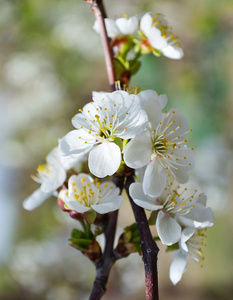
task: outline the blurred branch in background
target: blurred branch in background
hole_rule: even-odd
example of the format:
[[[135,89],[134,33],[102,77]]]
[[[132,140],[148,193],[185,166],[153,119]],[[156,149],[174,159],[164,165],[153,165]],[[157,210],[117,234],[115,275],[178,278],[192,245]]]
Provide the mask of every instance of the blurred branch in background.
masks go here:
[[[79,108],[90,99],[92,90],[108,90],[108,84],[105,70],[99,71],[104,64],[104,59],[98,36],[92,29],[94,19],[91,13],[81,1],[44,1],[0,1],[0,8],[0,121],[1,127],[0,172],[1,212],[0,225],[2,229],[0,236],[0,299],[68,299],[87,299],[94,276],[93,266],[84,258],[77,259],[77,254],[67,243],[73,223],[69,217],[65,218],[52,201],[45,203],[42,207],[30,214],[21,208],[22,200],[34,190],[35,186],[28,176],[43,159],[42,154],[46,155],[57,143],[57,139],[61,137],[72,127],[69,121]],[[208,245],[206,249],[206,259],[203,273],[194,265],[192,271],[188,270],[183,282],[174,288],[167,280],[169,264],[173,258],[160,256],[160,273],[161,299],[231,299],[232,292],[232,253],[233,247],[231,230],[232,222],[232,186],[233,162],[231,149],[233,142],[232,124],[233,106],[233,88],[231,84],[233,77],[232,47],[233,43],[232,1],[135,1],[106,1],[106,7],[111,17],[120,15],[123,4],[130,15],[143,10],[163,13],[179,34],[185,54],[184,59],[178,63],[161,58],[154,63],[150,56],[144,57],[143,69],[135,77],[132,86],[139,83],[142,89],[152,88],[161,93],[167,93],[171,106],[180,106],[188,119],[193,132],[190,137],[192,144],[203,143],[196,152],[197,167],[190,177],[206,191],[210,206],[215,210],[216,224],[214,228],[208,230]],[[110,281],[111,288],[103,299],[143,299],[144,277],[135,274],[143,273],[142,262],[134,254],[127,259],[127,267],[120,260],[114,269]],[[129,207],[125,204],[125,208],[120,217],[120,223],[123,228],[129,218]],[[74,269],[73,258],[77,264]],[[215,265],[215,273],[211,267]],[[130,283],[128,277],[133,279]]]

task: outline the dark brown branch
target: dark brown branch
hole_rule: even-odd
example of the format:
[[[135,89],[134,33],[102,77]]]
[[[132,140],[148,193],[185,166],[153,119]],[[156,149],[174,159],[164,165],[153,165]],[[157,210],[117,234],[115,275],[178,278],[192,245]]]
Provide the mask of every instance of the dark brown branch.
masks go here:
[[[159,249],[156,244],[151,234],[148,223],[146,215],[144,209],[136,205],[132,199],[129,194],[129,188],[130,184],[134,182],[134,176],[133,174],[128,177],[125,185],[125,189],[129,198],[134,214],[138,229],[140,237],[144,263],[145,273],[146,300],[159,300],[158,291],[158,281],[157,262],[157,258]]]
[[[96,264],[96,277],[93,285],[92,292],[90,296],[89,300],[99,300],[104,294],[106,290],[106,286],[111,268],[119,257],[116,254],[113,249],[115,237],[117,221],[118,211],[109,214],[109,219],[105,231],[105,243],[106,241],[104,252],[102,257]],[[124,174],[117,174],[113,177],[113,181],[120,190],[120,194],[122,192],[124,184]]]
[[[105,237],[106,243],[104,252],[102,257],[96,264],[96,276],[95,280],[93,284],[92,292],[90,296],[89,300],[97,300],[101,299],[104,294],[106,290],[106,286],[108,279],[110,271],[116,260],[116,258],[113,251],[113,245],[115,237],[116,226],[117,222],[118,212],[117,210],[116,212],[112,213],[109,219],[108,225],[105,231]]]

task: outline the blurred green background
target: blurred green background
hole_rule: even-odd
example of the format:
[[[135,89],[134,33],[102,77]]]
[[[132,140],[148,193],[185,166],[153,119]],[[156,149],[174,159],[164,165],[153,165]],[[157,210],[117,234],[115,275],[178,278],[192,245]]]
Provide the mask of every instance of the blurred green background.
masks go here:
[[[35,172],[37,165],[43,162],[46,155],[69,130],[73,129],[70,120],[84,104],[90,101],[92,91],[109,90],[100,38],[92,29],[94,18],[87,4],[83,1],[41,0],[0,0],[0,123],[1,127],[0,142],[0,295],[0,299],[47,300],[87,300],[94,278],[95,270],[90,261],[68,245],[71,229],[77,226],[76,222],[60,211],[54,199],[46,202],[33,212],[23,211],[22,201],[39,186],[30,179],[30,174]],[[105,5],[109,17],[113,18],[123,13],[133,14],[147,11],[163,13],[176,34],[180,37],[185,56],[181,61],[173,61],[163,57],[159,58],[149,55],[143,57],[141,69],[131,82],[132,86],[138,85],[142,89],[152,89],[168,95],[168,107],[179,107],[186,116],[193,131],[189,136],[189,144],[195,148],[196,168],[190,174],[191,181],[200,187],[208,196],[208,203],[214,211],[216,222],[215,226],[208,230],[207,246],[204,252],[206,257],[203,270],[191,261],[180,283],[174,288],[168,279],[169,267],[173,255],[164,253],[164,247],[160,246],[159,261],[159,282],[161,299],[205,299],[209,300],[222,299],[232,299],[233,291],[233,258],[232,219],[233,138],[232,124],[233,108],[233,2],[217,0],[142,1],[106,0]],[[142,260],[136,255],[132,255],[126,259],[118,262],[112,271],[107,292],[103,299],[139,300],[144,299],[144,275]],[[119,233],[133,218],[129,205],[126,199],[120,213]]]

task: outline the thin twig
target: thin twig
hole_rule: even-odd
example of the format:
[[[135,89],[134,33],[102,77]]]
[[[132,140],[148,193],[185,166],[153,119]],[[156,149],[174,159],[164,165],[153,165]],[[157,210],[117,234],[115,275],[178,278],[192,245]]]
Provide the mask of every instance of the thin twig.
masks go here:
[[[125,189],[130,201],[134,214],[138,229],[140,237],[141,245],[143,256],[145,272],[145,280],[146,296],[146,300],[159,300],[158,292],[158,288],[157,259],[159,249],[156,244],[151,234],[148,223],[146,215],[144,209],[135,204],[129,194],[129,188],[130,184],[134,182],[134,174],[128,176],[127,180],[125,184]]]
[[[105,60],[108,77],[109,82],[111,90],[111,91],[115,91],[115,77],[113,63],[113,56],[111,48],[109,44],[109,39],[108,39],[105,25],[104,18],[106,18],[106,14],[104,8],[102,0],[95,0],[91,1],[91,7],[93,14],[94,14],[97,21],[100,32],[100,35],[103,47]]]

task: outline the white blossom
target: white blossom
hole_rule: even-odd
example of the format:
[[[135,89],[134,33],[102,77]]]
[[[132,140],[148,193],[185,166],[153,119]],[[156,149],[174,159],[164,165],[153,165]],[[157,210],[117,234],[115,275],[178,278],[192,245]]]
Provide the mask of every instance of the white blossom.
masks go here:
[[[128,17],[128,14],[124,16],[115,20],[108,18],[104,18],[107,33],[108,37],[113,39],[117,37],[117,36],[128,35],[134,35],[136,34],[138,30],[139,22],[138,18],[136,16]],[[99,22],[95,21],[93,28],[98,34],[99,32],[99,28],[98,23]]]
[[[86,174],[81,173],[78,175],[72,175],[68,182],[68,190],[62,190],[62,192],[59,196],[65,203],[66,208],[80,213],[84,213],[92,209],[98,213],[103,214],[114,211],[120,208],[122,201],[122,196],[119,195],[119,189],[111,182],[103,182],[101,183],[95,180],[90,176]]]
[[[37,175],[31,175],[31,178],[35,181],[41,184],[40,188],[38,189],[25,199],[23,203],[23,207],[27,210],[33,210],[53,195],[57,196],[56,190],[63,184],[66,179],[66,170],[74,166],[78,161],[77,157],[63,158],[60,156],[60,152],[58,148],[54,148],[48,155],[46,158],[46,164],[39,165],[37,169]]]
[[[213,214],[210,208],[207,208],[199,203],[207,200],[205,194],[197,194],[197,189],[192,193],[188,193],[186,188],[182,188],[174,183],[167,185],[162,193],[159,197],[154,196],[154,197],[144,193],[143,188],[141,183],[137,182],[131,184],[129,189],[130,195],[136,204],[146,209],[154,211],[158,211],[156,222],[156,227],[158,235],[162,243],[166,245],[172,245],[180,240],[181,236],[182,227],[184,227],[184,223],[192,223],[193,226],[197,222],[197,227],[193,230],[197,230],[202,224],[202,228],[214,225]],[[191,212],[195,209],[196,205],[199,205],[198,210],[202,217],[201,218],[203,223],[201,224],[199,216],[197,216],[197,220],[193,218],[196,214]],[[200,212],[200,204],[202,207],[202,211]]]
[[[188,264],[188,255],[197,263],[203,268],[203,264],[204,258],[202,248],[206,246],[205,241],[206,236],[204,232],[207,229],[198,230],[191,228],[185,228],[182,232],[180,241],[179,242],[179,250],[176,250],[173,255],[173,261],[171,264],[169,274],[170,279],[174,285],[178,283],[181,280],[182,276],[186,269]]]
[[[189,132],[186,119],[177,108],[171,108],[168,112],[162,113],[162,109],[166,103],[166,95],[159,95],[153,91],[144,91],[138,94],[140,99],[142,108],[146,111],[149,120],[147,129],[135,137],[128,143],[124,149],[124,161],[129,167],[137,169],[147,165],[144,176],[143,183],[143,188],[145,193],[151,196],[159,196],[165,187],[168,181],[168,177],[171,176],[179,183],[186,183],[188,180],[188,171],[194,167],[194,157],[192,149],[186,146],[185,135]]]
[[[139,29],[145,37],[145,41],[148,41],[152,47],[156,50],[158,54],[160,53],[169,58],[174,59],[181,59],[183,56],[183,51],[181,47],[180,49],[180,44],[178,39],[171,31],[170,27],[167,26],[167,23],[163,16],[159,13],[155,15],[150,13],[146,13],[141,16]]]
[[[134,137],[145,129],[148,119],[145,111],[141,109],[139,98],[137,95],[130,95],[124,91],[114,91],[116,92],[103,94],[103,98],[95,97],[93,102],[86,104],[82,111],[80,108],[80,113],[76,114],[72,120],[73,125],[78,129],[70,132],[60,141],[59,148],[65,158],[70,156],[77,157],[89,152],[88,165],[91,173],[98,177],[102,178],[108,175],[114,174],[119,168],[121,161],[121,149],[117,144],[119,139],[129,139]]]

